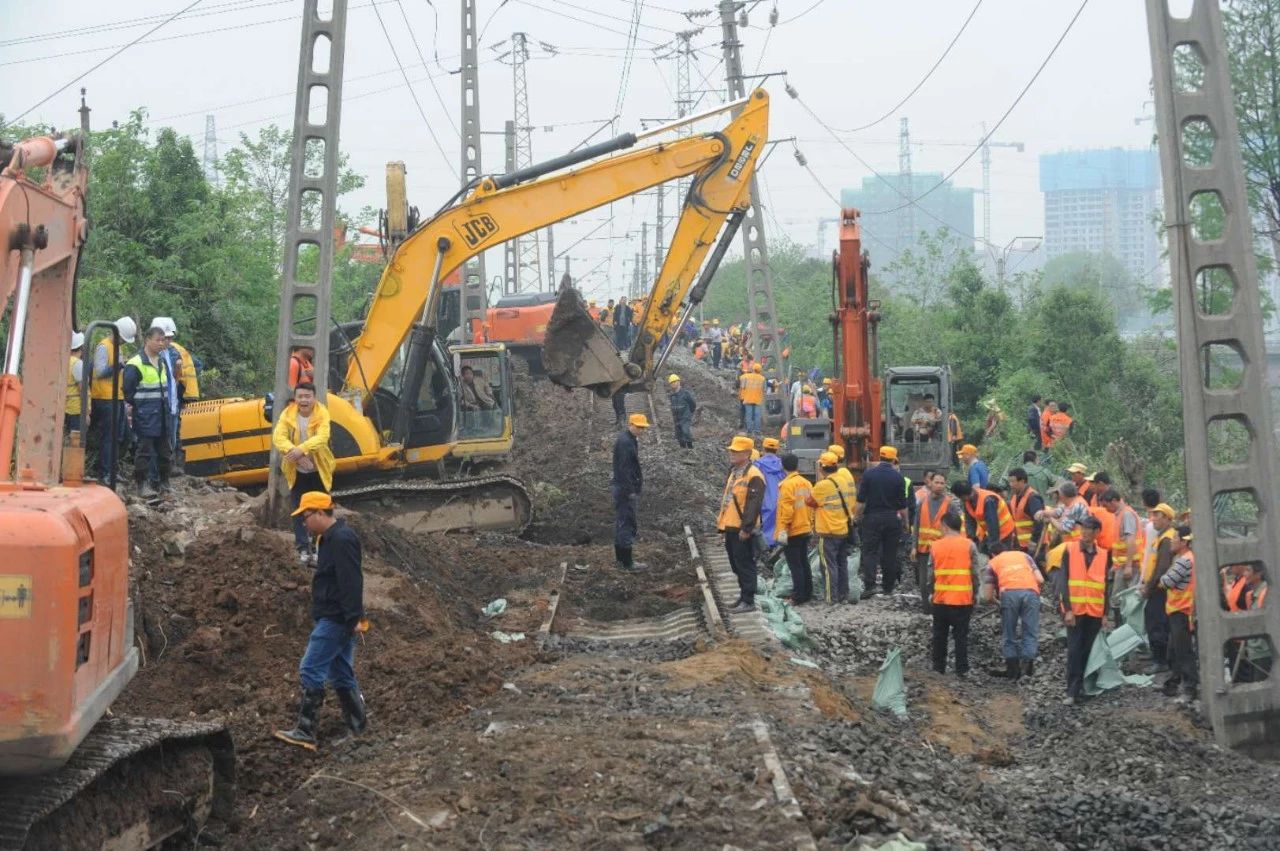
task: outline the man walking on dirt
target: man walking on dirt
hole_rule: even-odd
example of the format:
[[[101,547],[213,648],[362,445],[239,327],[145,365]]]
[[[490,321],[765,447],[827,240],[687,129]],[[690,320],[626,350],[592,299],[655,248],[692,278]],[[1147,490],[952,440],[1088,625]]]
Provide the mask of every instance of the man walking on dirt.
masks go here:
[[[729,611],[736,614],[755,610],[754,600],[757,588],[757,573],[751,539],[759,523],[766,488],[764,474],[750,461],[755,442],[750,438],[740,435],[734,437],[727,448],[731,467],[724,489],[717,522],[717,529],[723,533],[727,555],[740,587],[740,598]]]
[[[633,548],[638,525],[637,516],[637,505],[642,490],[643,480],[638,451],[638,438],[651,426],[645,414],[632,414],[629,418],[627,428],[619,432],[613,448],[611,488],[615,511],[615,553],[617,568],[629,572],[642,570],[647,566],[633,561]]]
[[[691,392],[683,388],[682,382],[679,376],[674,373],[668,376],[669,398],[677,443],[682,448],[689,449],[693,448],[692,420],[697,409],[696,400]]]
[[[332,684],[340,703],[345,724],[352,735],[360,735],[367,725],[365,706],[353,670],[356,633],[364,628],[362,560],[361,542],[355,532],[334,515],[334,502],[327,492],[311,491],[301,495],[298,508],[293,513],[319,541],[318,558],[312,580],[312,615],[314,626],[299,667],[302,695],[298,721],[294,729],[275,731],[275,738],[316,751],[316,717],[324,701],[326,684]]]

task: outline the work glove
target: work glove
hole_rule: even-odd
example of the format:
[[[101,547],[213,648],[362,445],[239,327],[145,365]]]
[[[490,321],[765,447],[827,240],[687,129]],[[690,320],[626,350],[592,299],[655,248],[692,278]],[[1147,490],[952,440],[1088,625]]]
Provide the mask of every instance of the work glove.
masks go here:
[[[775,536],[775,541],[780,545],[786,545],[788,541],[788,534],[786,531],[782,531]]]

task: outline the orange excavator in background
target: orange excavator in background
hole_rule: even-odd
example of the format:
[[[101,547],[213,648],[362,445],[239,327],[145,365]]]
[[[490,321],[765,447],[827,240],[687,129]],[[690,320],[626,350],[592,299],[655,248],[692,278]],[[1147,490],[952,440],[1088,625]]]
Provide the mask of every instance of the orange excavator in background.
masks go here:
[[[88,173],[85,155],[88,108],[81,106],[82,132],[33,138],[0,147],[0,238],[0,309],[12,303],[0,385],[0,648],[0,847],[64,848],[73,829],[76,847],[149,847],[218,815],[229,816],[234,792],[234,755],[229,734],[221,724],[103,716],[139,668],[129,591],[128,514],[113,490],[83,480],[84,454],[76,435],[64,449],[62,439],[77,261],[87,233],[85,202]]]
[[[941,366],[889,367],[881,380],[878,353],[879,300],[869,298],[869,256],[863,251],[858,209],[843,208],[840,219],[839,246],[832,259],[833,312],[828,316],[832,327],[833,355],[832,418],[792,418],[783,429],[788,449],[800,456],[801,472],[813,476],[818,455],[834,442],[844,446],[846,463],[857,477],[875,459],[882,444],[896,446],[903,474],[918,482],[926,469],[949,470],[950,446],[945,437],[946,419],[951,410],[951,386],[949,368]]]

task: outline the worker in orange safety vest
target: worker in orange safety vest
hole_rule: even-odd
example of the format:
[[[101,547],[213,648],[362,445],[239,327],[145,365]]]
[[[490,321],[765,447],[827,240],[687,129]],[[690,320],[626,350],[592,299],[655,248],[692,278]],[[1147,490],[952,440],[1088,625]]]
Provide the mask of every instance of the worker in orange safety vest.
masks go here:
[[[965,678],[969,669],[968,656],[968,632],[978,585],[978,552],[975,544],[961,533],[962,523],[960,517],[952,511],[943,516],[943,535],[932,543],[930,550],[929,583],[932,588],[932,633],[931,646],[933,670],[940,674],[945,674],[949,635],[954,642],[955,670],[958,677]]]
[[[1082,700],[1085,668],[1095,640],[1101,630],[1109,630],[1111,625],[1106,615],[1106,602],[1109,598],[1110,568],[1110,552],[1097,545],[1097,535],[1101,528],[1101,522],[1090,514],[1080,522],[1081,538],[1066,543],[1064,554],[1066,581],[1060,583],[1059,610],[1067,629],[1067,705],[1076,705]]]

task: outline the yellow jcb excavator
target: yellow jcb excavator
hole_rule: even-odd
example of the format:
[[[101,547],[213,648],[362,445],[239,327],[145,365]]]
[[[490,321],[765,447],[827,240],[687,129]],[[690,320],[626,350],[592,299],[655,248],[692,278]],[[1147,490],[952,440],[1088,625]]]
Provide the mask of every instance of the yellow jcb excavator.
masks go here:
[[[523,529],[531,519],[532,501],[519,479],[503,474],[447,478],[465,440],[468,415],[461,410],[461,367],[491,359],[485,378],[496,397],[508,386],[506,354],[499,345],[445,347],[436,329],[455,320],[440,315],[441,281],[473,256],[500,243],[674,179],[693,178],[675,234],[628,368],[593,324],[584,330],[574,318],[564,322],[552,345],[558,382],[571,386],[591,386],[606,395],[649,369],[658,342],[727,218],[733,217],[714,256],[718,259],[727,247],[767,134],[769,98],[763,89],[745,98],[639,135],[629,134],[509,174],[478,177],[397,245],[382,275],[362,327],[343,327],[331,347],[330,386],[326,401],[332,423],[331,443],[337,460],[335,496],[348,500],[398,496],[392,522],[418,530]],[[264,399],[201,402],[183,413],[182,432],[187,472],[245,485],[264,484],[268,479],[272,404]],[[674,128],[729,111],[736,114],[721,130],[634,147],[640,140],[669,134]],[[489,453],[510,448],[511,430],[506,427],[500,434],[477,434]]]

